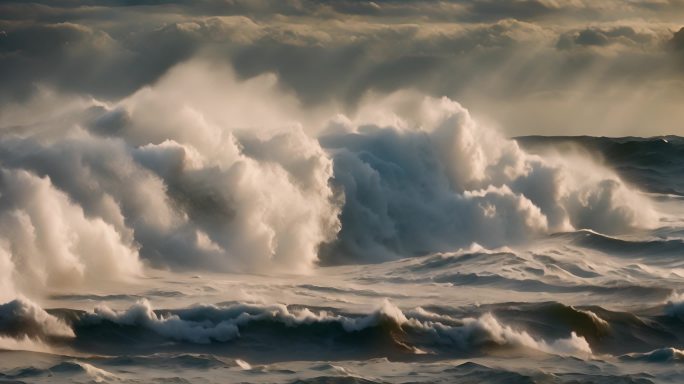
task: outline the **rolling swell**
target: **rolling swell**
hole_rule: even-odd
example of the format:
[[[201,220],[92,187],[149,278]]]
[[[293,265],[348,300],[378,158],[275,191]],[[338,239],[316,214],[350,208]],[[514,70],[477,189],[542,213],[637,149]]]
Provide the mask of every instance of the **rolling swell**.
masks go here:
[[[556,302],[524,303],[514,302],[462,307],[432,305],[402,310],[387,301],[369,313],[349,313],[331,308],[324,309],[297,305],[262,305],[235,303],[220,305],[202,305],[177,309],[155,310],[148,302],[142,301],[125,310],[115,310],[102,306],[90,311],[59,309],[33,313],[39,318],[49,317],[52,321],[43,326],[65,325],[73,332],[74,338],[45,338],[51,345],[70,348],[81,353],[113,356],[85,361],[63,361],[46,369],[30,367],[4,377],[11,380],[28,380],[52,374],[72,377],[113,378],[119,368],[143,366],[155,370],[182,370],[249,369],[235,358],[259,364],[297,360],[323,361],[360,360],[383,357],[398,361],[432,361],[450,358],[479,358],[503,353],[518,356],[545,354],[585,358],[613,355],[625,362],[679,363],[684,342],[680,335],[684,322],[664,306],[641,314],[613,311],[597,306],[571,306]],[[594,376],[579,373],[561,377],[544,376],[537,372],[531,375],[491,368],[472,363],[449,372],[449,377],[490,382],[611,382],[611,378],[625,382],[648,382],[636,377]],[[318,375],[301,382],[365,382],[363,377]]]
[[[626,240],[604,235],[599,233],[587,230],[580,230],[575,232],[555,235],[557,237],[565,237],[573,244],[614,255],[630,257],[640,257],[647,256],[653,259],[660,257],[665,258],[679,258],[684,252],[684,241],[681,239],[669,239],[633,240]]]
[[[585,293],[600,295],[637,298],[650,302],[662,301],[672,294],[672,288],[661,273],[667,273],[668,269],[656,270],[641,266],[631,257],[625,257],[629,263],[618,267],[611,260],[586,251],[595,249],[576,245],[574,241],[586,234],[603,238],[605,237],[587,230],[572,233],[558,234],[551,237],[552,245],[547,249],[528,251],[500,250],[469,250],[438,254],[393,263],[390,268],[383,268],[383,275],[375,274],[357,278],[362,282],[372,284],[387,282],[397,285],[435,283],[461,287],[472,287],[493,288],[516,292],[537,293],[560,293],[564,294]],[[649,255],[648,263],[676,266],[677,260],[676,256]]]
[[[90,313],[83,312],[73,315],[72,325],[78,337],[73,344],[75,348],[93,353],[119,354],[122,348],[140,354],[168,351],[246,356],[252,361],[290,360],[296,350],[298,359],[313,359],[327,356],[332,359],[348,357],[399,356],[412,353],[413,349],[402,342],[402,323],[405,319],[399,310],[388,303],[368,315],[351,316],[329,313],[325,310],[315,313],[307,308],[288,307],[283,305],[262,306],[241,304],[225,306],[200,306],[174,310],[153,310],[147,302],[140,302],[125,311],[114,311],[101,307]]]
[[[261,351],[268,350],[268,359],[287,360],[295,349],[299,359],[332,359],[386,357],[400,360],[421,358],[480,356],[495,350],[517,351],[534,350],[547,353],[585,357],[595,353],[619,356],[626,353],[644,353],[664,345],[684,349],[684,339],[680,336],[683,323],[678,317],[670,315],[663,309],[655,315],[613,311],[597,306],[570,306],[555,302],[529,303],[505,303],[459,308],[433,306],[402,311],[386,300],[379,308],[368,314],[355,314],[297,306],[266,306],[237,304],[225,307],[215,306],[201,306],[175,310],[153,310],[143,302],[124,311],[108,313],[101,311],[76,314],[72,326],[77,337],[71,344],[79,350],[94,353],[120,353],[122,348],[140,354],[174,351],[180,353],[207,353],[230,356],[247,356],[256,362],[264,359]]]
[[[592,352],[585,339],[576,335],[573,331],[554,339],[544,339],[502,322],[489,312],[473,313],[472,317],[438,319],[424,310],[405,313],[388,301],[384,301],[377,309],[367,314],[349,314],[324,310],[315,312],[308,308],[279,305],[264,306],[240,304],[224,307],[206,305],[174,310],[153,310],[147,301],[142,301],[124,311],[116,311],[101,306],[90,312],[60,310],[76,337],[52,342],[83,352],[109,355],[136,354],[149,354],[161,352],[194,353],[247,356],[252,360],[276,360],[287,361],[295,350],[297,359],[330,359],[388,357],[396,359],[414,359],[418,356],[478,356],[499,349],[523,352],[529,350],[553,354],[587,356]]]

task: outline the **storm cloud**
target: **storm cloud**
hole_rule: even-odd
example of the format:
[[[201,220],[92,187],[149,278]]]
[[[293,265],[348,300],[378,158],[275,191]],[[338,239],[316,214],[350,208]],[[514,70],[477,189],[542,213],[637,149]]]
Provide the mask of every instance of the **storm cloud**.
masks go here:
[[[533,0],[377,1],[174,1],[119,1],[91,2],[62,1],[38,2],[3,1],[0,5],[0,99],[4,104],[25,101],[42,87],[114,101],[156,81],[174,65],[196,56],[231,65],[241,79],[274,72],[281,87],[309,105],[333,104],[350,114],[367,92],[387,93],[410,87],[436,97],[447,96],[468,106],[475,113],[500,124],[509,134],[602,132],[609,135],[679,133],[680,109],[684,73],[681,69],[678,15],[684,15],[683,1],[572,1]]]

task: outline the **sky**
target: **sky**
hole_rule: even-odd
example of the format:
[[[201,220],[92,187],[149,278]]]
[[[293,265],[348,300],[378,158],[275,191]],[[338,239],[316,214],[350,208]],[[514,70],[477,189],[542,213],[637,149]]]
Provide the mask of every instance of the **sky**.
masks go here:
[[[0,1],[0,114],[0,122],[7,127],[20,121],[9,117],[47,93],[53,96],[39,105],[56,108],[73,98],[92,98],[104,102],[116,102],[156,82],[171,69],[191,59],[229,67],[240,81],[270,73],[280,90],[308,111],[340,111],[353,116],[369,96],[407,89],[436,97],[446,96],[460,103],[479,119],[511,136],[530,134],[561,135],[651,136],[665,134],[684,135],[684,0],[517,0],[387,1],[277,0],[204,0],[90,1],[56,0],[52,1]]]

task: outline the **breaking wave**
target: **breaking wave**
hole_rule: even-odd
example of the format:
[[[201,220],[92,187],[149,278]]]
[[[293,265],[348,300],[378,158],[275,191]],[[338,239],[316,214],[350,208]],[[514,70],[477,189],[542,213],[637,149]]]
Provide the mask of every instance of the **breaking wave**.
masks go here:
[[[69,338],[76,337],[71,328],[62,320],[48,313],[35,303],[25,299],[17,299],[10,302],[0,305],[0,335],[17,338],[26,337],[43,339],[47,339],[52,337]]]
[[[334,159],[334,180],[343,186],[345,201],[340,218],[342,227],[332,250],[332,262],[345,258],[360,262],[452,250],[475,243],[490,247],[518,244],[548,233],[586,228],[612,234],[655,225],[657,216],[647,199],[625,185],[616,174],[587,160],[558,157],[545,158],[528,154],[516,143],[477,123],[463,107],[450,99],[425,99],[413,103],[411,111],[419,120],[409,123],[397,116],[394,125],[386,126],[371,124],[356,125],[348,120],[341,120],[333,131],[319,139]]]
[[[552,354],[589,357],[593,352],[585,339],[572,332],[565,338],[548,341],[504,324],[490,313],[459,319],[445,316],[441,319],[422,309],[406,314],[386,299],[377,309],[366,315],[337,313],[324,310],[314,311],[306,307],[270,306],[238,304],[227,306],[204,305],[174,310],[154,310],[148,302],[143,300],[123,311],[117,311],[103,305],[90,312],[72,312],[67,316],[70,325],[28,302],[12,302],[4,305],[0,332],[18,341],[14,347],[7,345],[7,349],[23,349],[21,343],[25,336],[54,342],[57,337],[63,343],[68,341],[82,350],[100,354],[111,348],[140,348],[147,352],[160,352],[174,348],[168,341],[176,341],[178,350],[183,351],[185,343],[231,347],[233,341],[241,339],[248,343],[274,343],[278,346],[282,342],[306,344],[314,340],[335,345],[340,348],[362,349],[359,353],[373,354],[385,351],[397,356],[408,354],[478,354],[496,348],[524,351],[531,350]],[[367,344],[369,338],[385,346],[377,349]],[[131,345],[132,338],[136,339],[135,345]]]

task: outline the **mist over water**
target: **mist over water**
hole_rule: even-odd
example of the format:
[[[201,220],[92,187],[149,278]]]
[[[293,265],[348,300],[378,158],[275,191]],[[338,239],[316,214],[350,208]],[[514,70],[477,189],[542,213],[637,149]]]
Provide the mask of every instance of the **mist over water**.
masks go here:
[[[342,108],[333,102],[305,104],[272,73],[241,79],[230,66],[195,57],[171,67],[160,78],[121,97],[98,99],[44,86],[21,103],[0,109],[0,382],[135,382],[175,380],[179,382],[410,382],[677,383],[684,375],[684,304],[683,139],[676,136],[645,138],[565,137],[507,137],[454,100],[410,89],[365,93],[355,108]]]

